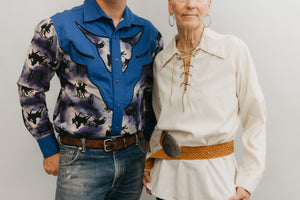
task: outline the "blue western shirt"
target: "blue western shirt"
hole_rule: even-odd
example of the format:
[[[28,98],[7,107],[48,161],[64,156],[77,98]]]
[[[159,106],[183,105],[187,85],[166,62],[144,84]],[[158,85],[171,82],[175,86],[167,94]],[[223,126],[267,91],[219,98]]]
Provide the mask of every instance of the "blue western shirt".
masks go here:
[[[45,158],[59,152],[58,145],[53,129],[61,135],[89,138],[102,138],[126,134],[133,134],[143,129],[146,139],[149,139],[156,122],[151,105],[152,87],[152,65],[154,57],[162,48],[161,35],[150,22],[135,15],[126,7],[122,19],[116,28],[113,22],[101,9],[95,0],[86,0],[82,5],[55,15],[42,21],[36,28],[18,84],[24,122],[31,134],[36,138]],[[53,123],[49,120],[44,93],[49,90],[50,81],[56,72],[60,80],[61,88],[54,112]]]

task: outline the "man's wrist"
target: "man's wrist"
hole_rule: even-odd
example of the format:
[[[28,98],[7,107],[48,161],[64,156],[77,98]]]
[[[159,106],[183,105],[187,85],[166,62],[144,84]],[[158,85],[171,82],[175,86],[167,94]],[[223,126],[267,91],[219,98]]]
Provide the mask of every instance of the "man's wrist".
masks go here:
[[[37,140],[38,143],[43,154],[43,157],[46,158],[51,156],[60,152],[59,147],[59,145],[54,133],[52,133],[42,138]]]

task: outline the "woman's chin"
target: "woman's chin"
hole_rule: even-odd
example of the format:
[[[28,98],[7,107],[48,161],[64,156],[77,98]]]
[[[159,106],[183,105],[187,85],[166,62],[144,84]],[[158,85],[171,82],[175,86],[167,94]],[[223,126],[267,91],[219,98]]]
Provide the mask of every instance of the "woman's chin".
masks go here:
[[[202,25],[198,24],[200,23],[198,22],[188,21],[190,22],[186,22],[178,26],[179,28],[186,29],[196,29]]]

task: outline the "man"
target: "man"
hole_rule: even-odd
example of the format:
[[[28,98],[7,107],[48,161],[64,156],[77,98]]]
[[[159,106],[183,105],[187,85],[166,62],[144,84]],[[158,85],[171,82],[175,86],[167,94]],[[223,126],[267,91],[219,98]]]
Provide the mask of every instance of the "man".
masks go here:
[[[86,0],[82,5],[55,15],[48,19],[43,20],[36,28],[20,78],[18,82],[24,122],[31,134],[36,138],[44,157],[44,169],[49,174],[58,175],[56,195],[56,199],[88,200],[101,199],[139,199],[142,188],[142,178],[145,156],[145,137],[148,141],[155,124],[155,119],[151,105],[152,69],[152,63],[155,56],[162,48],[161,36],[151,23],[133,14],[126,5],[126,0]],[[44,94],[49,88],[50,81],[56,72],[62,87],[56,104],[52,124],[49,119]],[[60,137],[60,143],[57,142],[53,127]]]

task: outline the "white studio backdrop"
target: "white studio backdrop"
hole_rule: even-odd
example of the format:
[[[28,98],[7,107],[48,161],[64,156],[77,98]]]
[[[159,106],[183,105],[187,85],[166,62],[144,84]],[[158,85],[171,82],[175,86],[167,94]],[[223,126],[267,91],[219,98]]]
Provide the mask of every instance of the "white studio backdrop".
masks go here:
[[[275,0],[271,1],[251,0],[212,0],[211,18],[212,22],[211,28],[220,33],[235,35],[245,41],[249,47],[256,66],[259,79],[265,95],[268,113],[267,134],[267,155],[266,170],[264,176],[252,198],[256,200],[269,200],[298,199],[300,186],[300,144],[300,77],[300,28],[299,24],[300,14],[300,1],[292,0]],[[0,77],[1,108],[0,122],[1,128],[0,150],[2,157],[0,164],[0,199],[15,200],[21,199],[40,200],[54,200],[56,177],[50,176],[43,171],[42,164],[43,159],[38,146],[23,124],[18,98],[16,82],[21,72],[28,46],[33,35],[34,28],[42,19],[69,8],[81,4],[84,0],[54,0],[50,1],[42,0],[11,1],[6,0],[0,0],[0,24],[1,28],[0,47],[0,60],[1,70]],[[171,28],[168,23],[167,0],[128,0],[129,7],[137,14],[149,19],[160,30],[167,45],[176,32],[176,27]],[[47,95],[48,106],[51,114],[57,97],[59,85],[58,78],[53,78],[50,91]],[[236,143],[236,155],[240,161],[242,148],[238,137]],[[141,200],[155,200],[150,196],[143,193]]]

